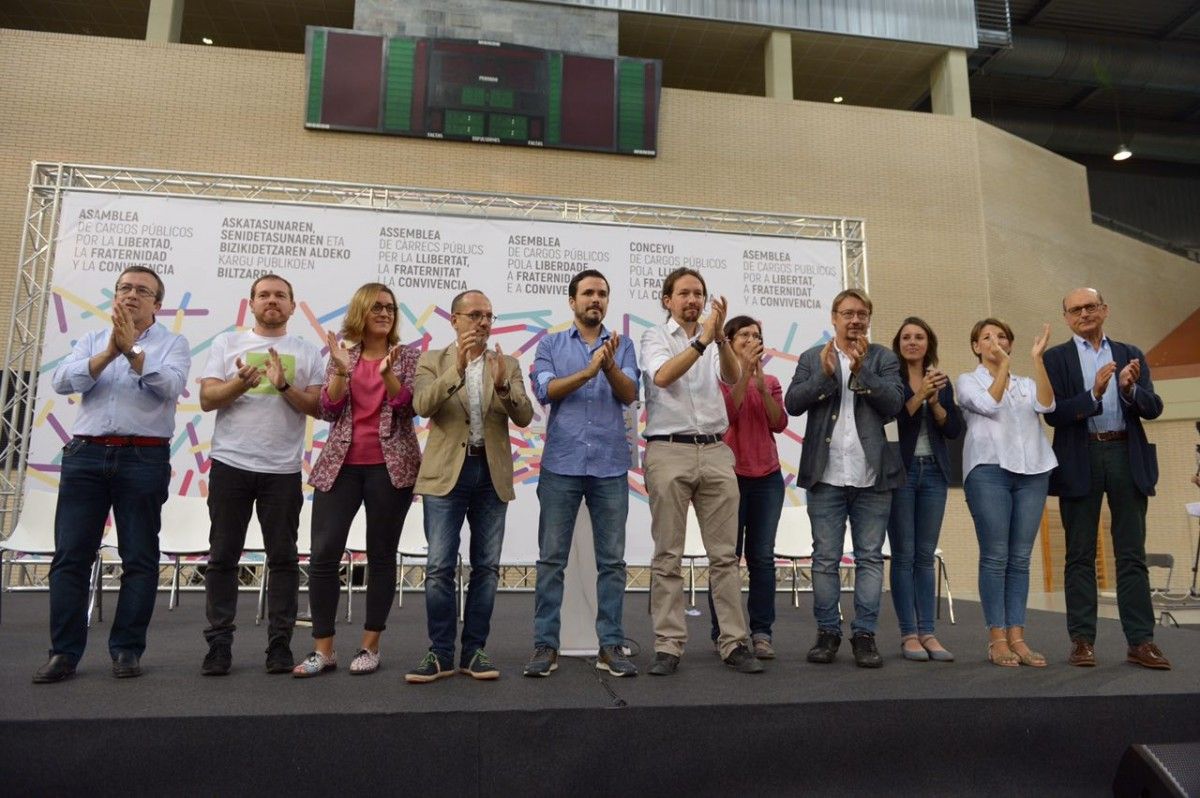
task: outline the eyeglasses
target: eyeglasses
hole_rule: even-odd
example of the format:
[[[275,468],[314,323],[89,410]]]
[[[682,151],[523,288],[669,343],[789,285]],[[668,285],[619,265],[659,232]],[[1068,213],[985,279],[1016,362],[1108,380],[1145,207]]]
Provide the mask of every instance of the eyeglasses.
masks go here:
[[[736,339],[739,338],[760,341],[764,340],[760,334],[753,331],[744,330],[739,332],[732,336]]]
[[[397,308],[395,304],[388,304],[376,302],[371,306],[370,311],[373,314],[386,314],[390,316],[395,316]]]
[[[868,311],[861,311],[845,310],[836,312],[842,319],[848,321],[855,320],[866,321],[871,318],[871,313]]]
[[[456,313],[454,314],[468,319],[472,324],[477,324],[485,320],[490,323],[494,323],[498,318],[495,314],[476,311],[468,313]]]
[[[131,293],[135,293],[142,298],[152,298],[156,297],[156,291],[145,286],[126,283],[121,283],[116,286],[116,293],[120,295],[127,295]]]
[[[1072,317],[1077,317],[1085,312],[1090,315],[1095,313],[1107,306],[1103,303],[1089,303],[1084,305],[1070,307],[1065,310],[1066,314]]]

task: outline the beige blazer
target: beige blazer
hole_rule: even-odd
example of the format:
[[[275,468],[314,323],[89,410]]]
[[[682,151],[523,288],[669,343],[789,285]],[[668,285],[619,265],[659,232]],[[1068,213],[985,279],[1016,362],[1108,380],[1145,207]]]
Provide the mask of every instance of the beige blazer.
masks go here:
[[[469,428],[468,397],[464,379],[459,376],[456,368],[457,345],[453,344],[446,349],[423,353],[418,361],[414,381],[413,408],[416,414],[431,420],[430,430],[415,487],[415,493],[441,496],[448,494],[456,484],[465,459]],[[510,420],[519,427],[529,425],[533,412],[516,359],[505,355],[509,393],[503,398],[496,394],[490,374],[485,363],[482,399],[486,456],[494,487],[499,498],[507,503],[515,498],[512,482],[513,464],[508,424]]]

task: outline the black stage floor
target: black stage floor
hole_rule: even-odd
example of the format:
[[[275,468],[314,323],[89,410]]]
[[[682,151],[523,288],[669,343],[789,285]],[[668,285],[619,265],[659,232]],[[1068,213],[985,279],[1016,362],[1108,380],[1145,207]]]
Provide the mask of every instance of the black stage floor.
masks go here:
[[[642,651],[634,657],[643,675],[616,680],[583,659],[564,659],[550,679],[523,679],[519,673],[531,649],[532,595],[499,595],[488,649],[504,675],[495,683],[459,676],[426,685],[407,685],[402,675],[422,657],[426,644],[422,596],[406,593],[404,608],[393,608],[377,675],[351,678],[347,668],[360,634],[357,625],[339,626],[341,668],[333,674],[303,681],[262,671],[265,628],[253,625],[253,596],[243,595],[231,676],[201,678],[203,594],[187,592],[173,612],[162,595],[139,680],[113,680],[106,651],[107,621],[96,625],[77,677],[59,685],[34,685],[29,681],[47,649],[47,594],[5,594],[0,632],[0,786],[4,794],[118,793],[279,794],[314,788],[343,791],[348,787],[437,795],[563,795],[651,789],[705,795],[747,790],[755,795],[854,794],[876,790],[962,794],[998,791],[1044,795],[1108,793],[1120,757],[1130,743],[1200,742],[1200,632],[1160,627],[1156,639],[1177,667],[1156,673],[1125,663],[1119,622],[1101,619],[1095,669],[1069,667],[1064,617],[1055,613],[1030,611],[1026,637],[1051,660],[1048,669],[1004,669],[986,663],[982,616],[976,603],[957,601],[957,626],[942,620],[938,638],[959,657],[953,664],[901,660],[894,617],[885,594],[879,639],[886,665],[875,671],[855,668],[847,644],[833,666],[809,665],[803,658],[815,634],[809,595],[794,609],[787,594],[779,594],[775,641],[779,656],[761,675],[740,675],[724,667],[708,642],[707,615],[688,618],[692,643],[675,677],[647,677],[653,640],[645,593],[626,596],[626,633]],[[298,626],[293,649],[303,656],[310,630]]]

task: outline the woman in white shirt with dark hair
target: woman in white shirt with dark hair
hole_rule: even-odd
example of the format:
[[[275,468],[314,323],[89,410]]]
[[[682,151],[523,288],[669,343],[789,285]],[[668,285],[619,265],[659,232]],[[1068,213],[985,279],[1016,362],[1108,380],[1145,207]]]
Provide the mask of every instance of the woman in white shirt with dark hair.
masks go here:
[[[987,318],[975,323],[971,333],[971,347],[981,364],[973,371],[960,376],[956,384],[959,401],[967,427],[963,458],[964,485],[980,548],[979,593],[989,634],[988,657],[993,664],[1006,667],[1046,667],[1046,657],[1030,649],[1024,638],[1025,613],[1029,586],[1030,556],[1041,522],[1051,472],[1057,463],[1038,416],[1054,410],[1054,394],[1042,361],[1050,333],[1046,324],[1031,348],[1033,379],[1010,374],[1010,355],[1014,338],[1011,327],[1000,319]]]

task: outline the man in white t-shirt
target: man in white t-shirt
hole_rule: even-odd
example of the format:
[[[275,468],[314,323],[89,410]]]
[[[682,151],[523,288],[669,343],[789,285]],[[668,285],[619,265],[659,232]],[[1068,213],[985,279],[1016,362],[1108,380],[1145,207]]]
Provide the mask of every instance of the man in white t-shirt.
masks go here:
[[[209,560],[205,575],[208,628],[203,632],[210,648],[201,668],[204,675],[226,675],[231,667],[231,650],[238,595],[238,565],[252,511],[257,506],[270,576],[267,598],[268,636],[266,668],[269,673],[290,673],[294,664],[290,643],[297,612],[298,571],[297,532],[303,498],[301,471],[307,414],[316,418],[325,367],[319,349],[309,341],[287,332],[287,323],[295,309],[292,285],[277,275],[263,275],[250,286],[250,309],[256,321],[252,330],[226,333],[214,339],[201,380],[200,403],[203,411],[217,410],[211,448],[208,502],[211,525]]]

